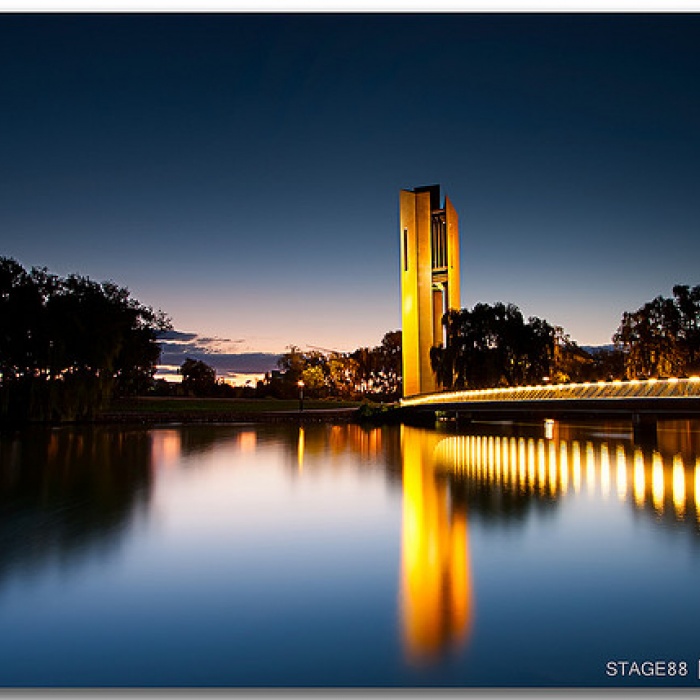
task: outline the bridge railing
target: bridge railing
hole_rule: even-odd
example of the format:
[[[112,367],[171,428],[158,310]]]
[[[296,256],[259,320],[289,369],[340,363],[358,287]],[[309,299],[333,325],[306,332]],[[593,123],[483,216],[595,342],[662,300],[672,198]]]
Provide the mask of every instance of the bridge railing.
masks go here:
[[[417,406],[434,404],[472,402],[497,402],[547,400],[628,399],[641,398],[681,398],[700,397],[700,377],[693,376],[689,378],[679,378],[599,382],[512,387],[440,392],[432,394],[410,397],[401,400],[401,406]]]

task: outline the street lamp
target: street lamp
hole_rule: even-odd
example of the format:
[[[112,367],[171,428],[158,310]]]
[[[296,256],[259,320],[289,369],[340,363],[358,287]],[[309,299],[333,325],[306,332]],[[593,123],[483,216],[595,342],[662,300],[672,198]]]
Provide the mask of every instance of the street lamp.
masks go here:
[[[297,383],[297,384],[299,388],[299,411],[301,412],[305,409],[303,408],[304,400],[304,381],[300,379]]]

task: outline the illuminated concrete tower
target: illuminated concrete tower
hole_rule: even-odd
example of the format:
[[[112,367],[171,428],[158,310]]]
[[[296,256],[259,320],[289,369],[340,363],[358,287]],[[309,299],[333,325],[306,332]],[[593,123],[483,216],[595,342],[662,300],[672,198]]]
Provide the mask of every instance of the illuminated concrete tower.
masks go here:
[[[435,391],[438,386],[430,364],[430,347],[443,343],[442,316],[448,309],[460,309],[459,239],[457,214],[448,197],[441,208],[440,185],[430,185],[400,192],[401,288],[402,310],[402,361],[403,395],[408,396]]]

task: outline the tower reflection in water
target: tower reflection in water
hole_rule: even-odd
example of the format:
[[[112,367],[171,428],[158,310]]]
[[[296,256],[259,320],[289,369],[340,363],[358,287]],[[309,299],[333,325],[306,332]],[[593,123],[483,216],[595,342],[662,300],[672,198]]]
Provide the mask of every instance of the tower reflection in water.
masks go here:
[[[499,516],[540,503],[554,506],[567,496],[583,495],[630,504],[637,511],[651,515],[656,522],[686,523],[696,532],[700,523],[700,459],[697,445],[677,445],[678,428],[668,432],[674,439],[666,445],[661,430],[656,450],[634,445],[632,435],[603,430],[599,433],[548,422],[540,432],[541,437],[488,434],[453,435],[407,427],[401,427],[401,454],[403,490],[403,514],[400,601],[403,643],[408,660],[423,664],[467,643],[471,632],[474,613],[474,595],[468,536],[468,508],[503,508]]]
[[[403,475],[403,512],[400,603],[404,646],[408,658],[414,662],[429,661],[450,647],[459,646],[467,639],[471,625],[472,609],[472,592],[466,513],[464,509],[455,508],[451,502],[447,482],[436,479],[434,467],[434,435],[408,427],[401,427],[401,448]]]

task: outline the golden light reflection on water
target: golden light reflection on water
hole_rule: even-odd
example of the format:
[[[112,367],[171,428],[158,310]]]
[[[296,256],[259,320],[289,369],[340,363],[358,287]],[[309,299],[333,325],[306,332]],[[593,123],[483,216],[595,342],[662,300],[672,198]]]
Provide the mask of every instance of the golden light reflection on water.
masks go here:
[[[303,478],[347,450],[371,458],[399,449],[402,484],[402,521],[399,596],[401,633],[406,659],[419,665],[441,657],[445,652],[468,643],[473,625],[474,595],[468,532],[468,502],[458,489],[496,489],[522,497],[552,500],[565,497],[616,496],[618,500],[660,516],[700,522],[700,459],[690,452],[670,454],[667,448],[652,449],[636,446],[628,439],[567,439],[571,434],[553,423],[538,437],[495,435],[456,435],[402,426],[397,440],[381,429],[366,430],[358,426],[333,426],[326,430],[299,427],[291,441],[289,453],[294,473]],[[155,465],[166,466],[177,460],[182,449],[180,431],[164,430],[153,433],[152,454]],[[255,430],[243,429],[236,436],[236,446],[242,453],[260,448]]]
[[[253,430],[247,430],[238,434],[238,445],[241,452],[250,454],[255,452],[257,443],[257,433]]]
[[[297,451],[297,465],[299,474],[303,473],[303,468],[305,445],[305,435],[304,428],[300,426],[298,434]]]
[[[578,441],[573,441],[572,446],[573,479],[574,488],[574,492],[578,494],[581,489],[581,468],[580,445]]]
[[[658,452],[654,452],[652,459],[652,495],[654,507],[659,513],[663,513],[664,505],[664,476],[663,461],[661,456]]]
[[[685,514],[686,487],[685,484],[685,473],[682,459],[680,455],[674,455],[673,460],[672,493],[673,501],[675,510],[679,517],[683,518]]]
[[[695,474],[694,495],[695,501],[696,519],[700,524],[700,457],[696,459]]]
[[[601,470],[600,486],[601,492],[604,498],[608,498],[610,491],[610,469],[609,450],[607,442],[600,445],[600,472]]]
[[[634,501],[636,506],[640,508],[643,507],[645,499],[645,486],[646,482],[644,458],[641,449],[637,448],[634,453]]]
[[[179,464],[182,448],[182,436],[180,431],[176,429],[163,429],[152,432],[151,441],[151,463],[155,469],[166,468],[173,468]]]
[[[408,659],[414,662],[424,662],[436,657],[448,647],[459,646],[467,639],[471,626],[473,603],[466,512],[452,507],[446,482],[435,479],[433,447],[423,430],[401,427],[401,448],[403,475],[403,511],[400,601],[404,648]],[[495,452],[488,452],[486,440],[470,443],[473,456],[481,463],[492,467],[492,479],[495,474]]]
[[[625,449],[623,445],[617,445],[616,450],[616,458],[617,468],[616,475],[617,493],[619,500],[624,501],[627,496],[627,461]]]
[[[571,491],[575,494],[599,493],[605,498],[614,493],[620,501],[633,503],[638,509],[649,508],[659,515],[669,513],[679,520],[686,519],[690,510],[694,511],[696,520],[700,521],[700,458],[695,459],[694,469],[680,453],[664,457],[659,450],[646,450],[625,443],[603,440],[598,442],[586,441],[584,449],[585,459],[585,486],[583,480],[580,443],[576,440],[522,438],[503,438],[502,443],[510,445],[491,465],[489,455],[473,449],[473,445],[482,444],[486,438],[476,435],[453,435],[444,437],[435,446],[435,462],[441,470],[463,474],[478,482],[523,493],[561,497]]]
[[[595,456],[593,446],[591,442],[586,442],[586,472],[587,486],[588,490],[592,492],[595,486]]]

